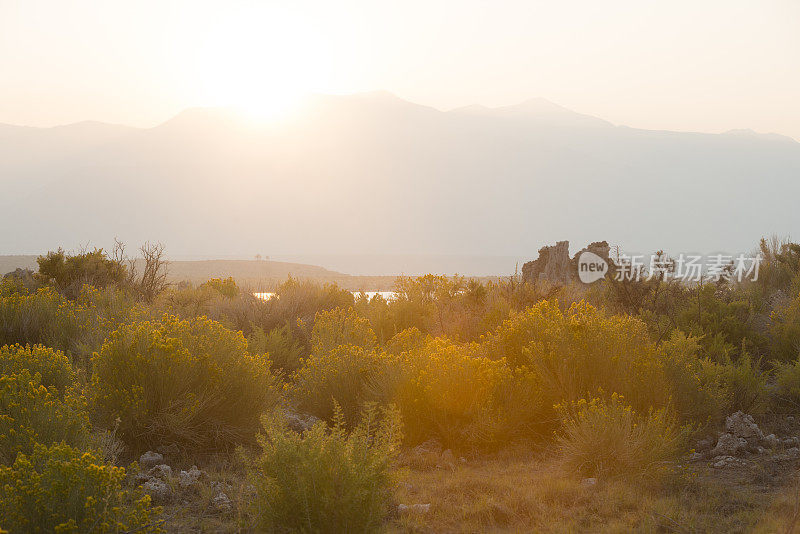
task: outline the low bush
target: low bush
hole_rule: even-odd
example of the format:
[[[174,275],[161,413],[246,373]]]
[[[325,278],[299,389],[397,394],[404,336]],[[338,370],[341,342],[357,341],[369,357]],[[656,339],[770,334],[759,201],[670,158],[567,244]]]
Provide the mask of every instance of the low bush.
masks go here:
[[[213,278],[200,286],[202,288],[209,288],[228,298],[236,298],[239,294],[239,289],[236,283],[232,277],[229,277],[225,279],[217,278]]]
[[[421,351],[402,353],[403,379],[398,387],[396,401],[401,411],[409,442],[416,443],[436,436],[448,447],[462,449],[466,446],[482,444],[493,439],[487,435],[485,424],[496,417],[496,401],[499,384],[510,378],[511,372],[502,361],[493,361],[485,357],[481,346],[476,344],[459,345],[437,337],[429,341]]]
[[[304,361],[304,365],[294,376],[292,392],[301,410],[331,422],[334,412],[334,405],[339,404],[347,422],[353,424],[366,401],[387,401],[392,388],[378,386],[393,380],[400,373],[397,359],[387,354],[353,345],[342,345],[332,350],[313,354]]]
[[[374,405],[367,408],[360,418],[360,422],[350,433],[346,432],[341,412],[335,419],[336,423],[330,430],[322,421],[301,435],[286,428],[281,420],[264,418],[265,433],[259,439],[264,452],[256,465],[254,480],[258,496],[254,504],[257,528],[266,532],[376,532],[389,512],[391,484],[391,469],[401,438],[400,419],[396,411],[391,409],[384,410],[382,419]]]
[[[311,349],[313,354],[321,355],[331,351],[342,345],[350,345],[364,348],[367,351],[375,348],[377,340],[368,320],[357,315],[353,309],[346,309],[338,308],[333,310],[318,312],[315,317],[311,338]]]
[[[294,335],[288,325],[265,332],[261,327],[255,327],[248,338],[248,349],[251,354],[267,354],[275,367],[287,373],[292,373],[300,368],[305,354],[305,347]]]
[[[26,369],[33,375],[39,373],[40,383],[46,387],[55,387],[59,392],[64,393],[75,384],[76,375],[71,364],[63,352],[39,345],[29,346],[16,345],[0,346],[0,375],[9,375],[18,373]]]
[[[166,315],[161,320],[137,322],[125,325],[113,332],[93,359],[94,373],[92,380],[93,406],[100,419],[109,425],[119,417],[119,436],[135,449],[174,443],[192,450],[224,449],[253,439],[262,413],[278,403],[279,395],[266,356],[248,354],[246,341],[241,333],[228,330],[218,323],[203,317],[186,320]]]
[[[557,440],[562,461],[567,469],[582,476],[636,476],[644,474],[653,474],[664,468],[667,462],[677,457],[681,443],[682,433],[666,410],[651,410],[645,415],[639,415],[619,396],[614,393],[608,401],[596,398],[590,401],[582,400],[560,406],[565,421],[563,429]]]
[[[40,373],[33,374],[27,369],[23,369],[16,373],[0,375],[0,464],[11,464],[19,453],[30,453],[37,443],[48,445],[64,441],[72,445],[81,446],[86,444],[88,437],[88,419],[84,399],[75,394],[59,392],[54,386],[46,387],[42,385]]]
[[[774,371],[775,373],[775,383],[773,391],[771,392],[770,403],[772,410],[778,413],[796,413],[800,407],[800,359],[791,362],[781,363],[776,363]]]
[[[0,527],[7,529],[12,533],[92,533],[161,532],[160,509],[150,509],[150,498],[123,489],[125,469],[104,465],[92,454],[80,451],[63,444],[47,447],[38,444],[30,455],[20,454],[11,466],[0,466]]]

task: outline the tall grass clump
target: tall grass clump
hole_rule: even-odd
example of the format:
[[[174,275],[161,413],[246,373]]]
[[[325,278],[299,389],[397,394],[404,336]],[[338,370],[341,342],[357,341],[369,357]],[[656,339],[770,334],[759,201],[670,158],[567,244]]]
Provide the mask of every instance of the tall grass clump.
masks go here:
[[[254,480],[258,493],[254,505],[258,529],[267,532],[376,532],[389,512],[392,467],[401,439],[401,427],[398,413],[391,408],[384,410],[382,418],[373,404],[366,408],[357,426],[348,434],[341,412],[337,414],[333,428],[328,428],[322,421],[301,435],[289,430],[280,419],[264,418],[264,433],[258,438],[264,452],[255,465]]]
[[[646,415],[637,414],[619,395],[614,394],[607,400],[596,398],[589,401],[583,399],[559,407],[565,422],[557,441],[561,458],[566,469],[583,476],[638,476],[646,474],[655,474],[663,469],[669,461],[676,458],[680,449],[682,434],[674,420],[665,409],[648,411]]]
[[[11,466],[0,466],[0,531],[3,527],[13,533],[90,533],[161,532],[160,509],[150,509],[150,498],[123,488],[125,469],[102,464],[92,453],[78,451],[64,444],[49,446],[37,445],[29,455],[20,454]]]
[[[110,426],[119,417],[118,435],[135,449],[175,443],[189,450],[210,450],[225,449],[242,442],[252,441],[258,428],[260,415],[278,403],[279,397],[266,357],[248,353],[246,341],[241,333],[228,330],[218,323],[204,317],[182,320],[174,316],[165,315],[160,320],[136,322],[124,325],[113,332],[93,359],[94,373],[92,380],[93,406],[100,419]]]

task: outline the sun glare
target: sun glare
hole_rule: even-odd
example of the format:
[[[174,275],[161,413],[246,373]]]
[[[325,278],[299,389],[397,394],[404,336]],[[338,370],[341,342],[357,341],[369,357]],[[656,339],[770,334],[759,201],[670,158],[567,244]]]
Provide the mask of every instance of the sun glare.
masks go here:
[[[202,49],[195,54],[197,77],[200,81],[200,98],[205,105],[233,107],[256,119],[276,119],[287,115],[296,109],[309,93],[327,91],[326,81],[330,68],[324,59],[325,41],[293,13],[271,9],[255,16],[251,13],[234,16],[222,21],[216,21],[202,39]]]

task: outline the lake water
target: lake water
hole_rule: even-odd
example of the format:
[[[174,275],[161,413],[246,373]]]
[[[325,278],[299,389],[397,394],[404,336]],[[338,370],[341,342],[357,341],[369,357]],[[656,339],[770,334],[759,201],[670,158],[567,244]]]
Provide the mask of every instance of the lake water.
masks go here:
[[[393,291],[353,291],[352,294],[357,298],[362,295],[366,296],[369,300],[378,295],[382,296],[387,301],[395,299],[397,294]],[[252,294],[257,298],[264,300],[269,300],[277,296],[275,292],[257,292]]]

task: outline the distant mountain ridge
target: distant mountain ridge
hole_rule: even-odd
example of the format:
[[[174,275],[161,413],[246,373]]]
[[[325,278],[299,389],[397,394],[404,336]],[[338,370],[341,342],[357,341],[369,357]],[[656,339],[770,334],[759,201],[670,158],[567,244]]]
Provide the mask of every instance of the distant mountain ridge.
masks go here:
[[[469,107],[442,111],[379,92],[345,96],[317,96],[295,119],[259,125],[227,109],[189,109],[153,129],[85,122],[51,128],[0,126],[0,253],[24,253],[85,244],[108,245],[115,236],[131,244],[158,239],[175,255],[431,254],[442,255],[533,256],[541,245],[565,239],[579,246],[601,239],[635,252],[737,252],[752,249],[763,234],[791,234],[800,224],[796,201],[800,196],[800,144],[783,136],[742,131],[713,134],[643,130],[620,126],[537,99],[502,108]]]

